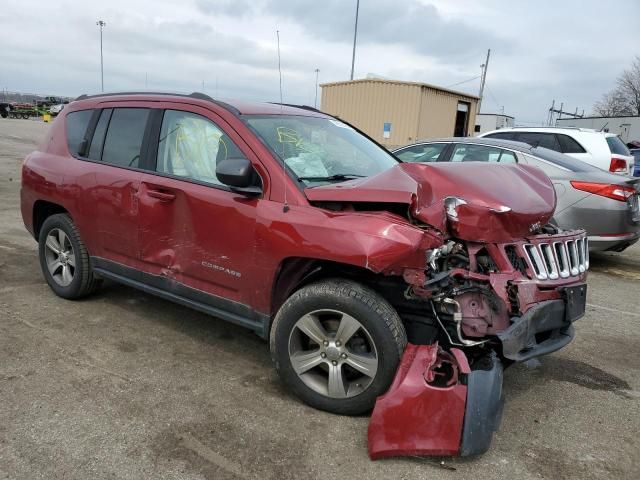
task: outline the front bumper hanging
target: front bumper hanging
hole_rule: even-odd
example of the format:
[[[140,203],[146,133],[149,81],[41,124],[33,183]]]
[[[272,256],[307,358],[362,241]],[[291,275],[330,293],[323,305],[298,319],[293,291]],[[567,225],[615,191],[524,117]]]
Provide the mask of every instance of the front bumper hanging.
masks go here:
[[[370,458],[374,460],[385,457],[409,455],[474,455],[483,453],[489,449],[493,433],[499,426],[502,410],[502,388],[503,368],[495,353],[475,363],[472,371],[463,352],[456,348],[447,353],[436,345],[419,345],[408,344],[391,387],[386,394],[378,398],[369,424],[368,435],[368,446]]]
[[[497,334],[502,343],[502,353],[505,358],[519,362],[543,355],[549,354],[562,348],[572,341],[574,334],[573,322],[585,315],[586,303],[587,284],[581,284],[571,287],[562,288],[562,299],[541,302],[518,318],[514,318],[511,327]]]

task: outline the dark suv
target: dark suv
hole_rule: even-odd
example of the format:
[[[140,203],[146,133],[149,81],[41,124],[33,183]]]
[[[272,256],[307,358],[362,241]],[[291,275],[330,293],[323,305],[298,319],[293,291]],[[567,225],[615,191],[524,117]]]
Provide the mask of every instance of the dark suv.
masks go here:
[[[121,94],[81,97],[68,105],[54,122],[44,144],[24,160],[21,195],[24,224],[39,243],[40,264],[47,282],[57,295],[71,300],[90,294],[103,278],[120,282],[251,329],[269,341],[273,359],[283,382],[310,405],[334,412],[354,415],[369,410],[392,382],[407,343],[464,351],[448,358],[451,363],[468,363],[471,371],[507,359],[514,362],[551,352],[567,344],[573,336],[572,322],[583,315],[588,249],[584,231],[559,232],[546,225],[554,210],[555,194],[550,180],[536,167],[511,165],[404,164],[359,131],[337,119],[312,109],[275,104],[224,103],[200,94]],[[442,386],[460,382],[467,369],[459,366],[433,374],[447,377]]]

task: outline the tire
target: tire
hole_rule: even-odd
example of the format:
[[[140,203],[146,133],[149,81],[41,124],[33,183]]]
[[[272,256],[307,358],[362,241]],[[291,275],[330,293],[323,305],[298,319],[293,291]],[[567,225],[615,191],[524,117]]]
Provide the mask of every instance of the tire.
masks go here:
[[[68,214],[56,214],[47,218],[40,229],[39,240],[39,258],[44,277],[51,289],[59,296],[66,299],[77,299],[88,295],[96,289],[100,281],[94,277],[91,267],[88,252],[75,225]],[[71,276],[65,274],[66,267]]]
[[[295,394],[306,403],[318,409],[338,414],[355,415],[366,413],[372,409],[378,396],[385,393],[392,382],[407,341],[405,329],[397,312],[384,298],[369,288],[350,280],[340,279],[327,279],[306,286],[295,292],[278,311],[272,326],[270,337],[271,356],[282,382]]]

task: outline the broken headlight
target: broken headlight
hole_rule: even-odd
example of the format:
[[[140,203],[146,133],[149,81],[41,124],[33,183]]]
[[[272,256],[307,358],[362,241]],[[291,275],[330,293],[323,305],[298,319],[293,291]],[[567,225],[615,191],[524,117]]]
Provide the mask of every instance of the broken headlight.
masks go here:
[[[467,203],[466,201],[460,198],[456,197],[447,197],[444,201],[444,205],[446,214],[449,219],[453,221],[458,221],[458,213],[457,208],[462,205],[466,205]]]

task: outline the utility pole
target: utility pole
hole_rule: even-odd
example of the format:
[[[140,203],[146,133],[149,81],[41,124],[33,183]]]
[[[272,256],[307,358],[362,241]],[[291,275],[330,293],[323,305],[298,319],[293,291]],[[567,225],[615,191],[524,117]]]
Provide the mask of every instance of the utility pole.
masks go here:
[[[354,38],[353,43],[352,60],[351,69],[350,80],[354,80],[354,74],[355,54],[356,50],[357,30],[358,25],[359,5],[359,0],[356,0],[356,13],[355,17]]]
[[[480,87],[478,104],[477,109],[477,113],[480,113],[481,109],[481,105],[483,97],[484,87],[485,87],[486,75],[488,67],[490,55],[490,49],[488,49],[487,55],[485,63],[481,65],[482,71],[481,83]]]
[[[104,92],[104,84],[103,63],[103,29],[106,25],[106,22],[102,21],[103,20],[99,20],[95,23],[100,27],[100,54],[101,76],[101,91]]]
[[[319,69],[316,68],[315,71],[316,75],[315,82],[315,95],[314,108],[317,108],[318,90],[318,81]]]
[[[563,108],[564,105],[562,101],[559,109],[555,108],[555,101],[554,99],[551,106],[549,109],[548,120],[547,122],[548,126],[555,126],[557,120],[562,119],[563,115],[574,118],[584,118],[584,111],[583,109],[582,114],[578,114],[578,108],[576,108],[575,113],[564,111]]]

